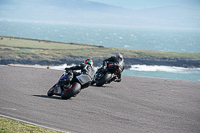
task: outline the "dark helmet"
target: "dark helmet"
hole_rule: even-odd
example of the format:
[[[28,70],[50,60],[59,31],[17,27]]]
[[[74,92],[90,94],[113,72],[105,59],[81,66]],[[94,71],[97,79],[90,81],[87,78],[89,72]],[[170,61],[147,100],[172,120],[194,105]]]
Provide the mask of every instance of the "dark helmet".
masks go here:
[[[123,60],[123,56],[119,53],[118,53],[114,56],[121,59],[122,60]]]
[[[85,64],[91,64],[89,65],[93,66],[93,60],[91,59],[86,59],[84,63]]]

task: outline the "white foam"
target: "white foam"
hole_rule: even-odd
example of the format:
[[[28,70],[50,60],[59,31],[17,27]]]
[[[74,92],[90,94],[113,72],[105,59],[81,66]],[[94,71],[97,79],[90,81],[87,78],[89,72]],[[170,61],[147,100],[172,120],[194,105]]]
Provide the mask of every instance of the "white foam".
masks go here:
[[[131,47],[128,45],[124,45],[124,49],[125,48]]]
[[[158,66],[154,65],[156,66],[141,65],[131,65],[131,66],[130,70],[141,71],[162,71],[166,72],[179,73],[199,73],[200,75],[200,68],[189,68],[177,67],[171,66],[173,67],[169,66]]]
[[[153,65],[155,66],[145,65],[131,65],[131,66],[130,70],[139,71],[153,72],[160,71],[166,72],[177,73],[189,73],[200,74],[200,68],[185,68],[181,67],[167,66],[161,66]],[[66,67],[69,67],[77,65],[75,64],[70,65],[64,64],[57,66],[50,66],[50,69],[61,70],[65,70]],[[95,67],[95,72],[98,68],[100,67]]]
[[[75,66],[75,64],[70,65],[64,64],[57,66],[51,66],[50,69],[61,70],[63,70],[67,67]]]
[[[65,64],[61,64],[63,65],[55,66],[50,66],[50,69],[59,70],[65,70],[66,66],[68,68],[74,66],[76,66],[76,64],[69,65]],[[96,70],[100,67],[94,67],[95,71],[98,71]]]

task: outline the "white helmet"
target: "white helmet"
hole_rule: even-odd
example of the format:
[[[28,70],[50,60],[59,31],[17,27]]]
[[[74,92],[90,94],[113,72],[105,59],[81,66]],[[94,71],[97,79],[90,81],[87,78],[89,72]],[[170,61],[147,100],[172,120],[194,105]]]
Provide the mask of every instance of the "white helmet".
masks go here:
[[[121,59],[122,60],[123,60],[123,56],[119,53],[118,53],[114,56]]]

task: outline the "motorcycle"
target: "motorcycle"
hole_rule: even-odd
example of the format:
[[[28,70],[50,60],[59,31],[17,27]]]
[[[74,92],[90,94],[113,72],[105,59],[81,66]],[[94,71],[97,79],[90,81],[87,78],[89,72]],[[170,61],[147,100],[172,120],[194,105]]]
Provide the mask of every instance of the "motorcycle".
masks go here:
[[[96,81],[96,86],[103,86],[104,84],[108,84],[115,80],[117,77],[117,73],[118,75],[120,71],[119,69],[119,65],[117,64],[109,63],[105,69],[101,67],[98,69],[92,82],[93,85]]]
[[[51,87],[47,93],[48,96],[52,96],[55,95],[61,96],[62,99],[70,99],[71,97],[75,97],[81,90],[90,86],[92,79],[89,75],[81,73],[81,74],[75,77],[75,80],[70,81],[69,78],[69,73],[73,74],[74,73],[70,70],[71,71],[65,71],[58,81],[55,85]]]

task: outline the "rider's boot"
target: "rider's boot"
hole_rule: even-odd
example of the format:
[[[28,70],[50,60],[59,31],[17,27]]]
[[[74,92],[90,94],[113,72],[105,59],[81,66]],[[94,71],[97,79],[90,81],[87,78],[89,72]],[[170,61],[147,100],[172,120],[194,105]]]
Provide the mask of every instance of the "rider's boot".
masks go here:
[[[113,82],[121,82],[121,74],[120,72],[117,76],[117,79]]]
[[[70,83],[66,84],[65,84],[63,88],[65,90],[69,89],[71,85]]]
[[[71,84],[70,82],[72,81],[73,77],[73,73],[71,72],[69,72],[65,80],[64,81],[65,85],[64,83],[63,89],[66,90],[70,88]]]
[[[54,88],[54,93],[59,93],[57,94],[61,93],[61,88],[59,84],[56,84]]]
[[[116,77],[114,77],[107,82],[108,83],[110,84],[112,81],[115,81]]]
[[[117,79],[113,82],[121,82],[121,79]]]
[[[96,80],[94,78],[91,83],[91,85],[95,84],[96,82]]]

